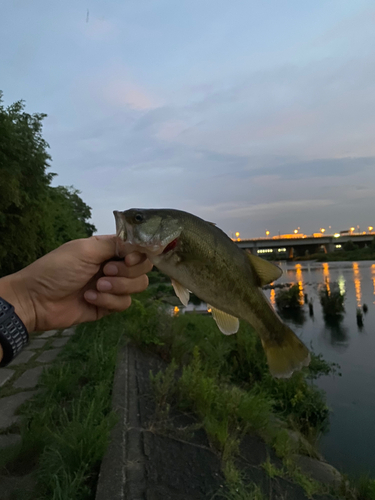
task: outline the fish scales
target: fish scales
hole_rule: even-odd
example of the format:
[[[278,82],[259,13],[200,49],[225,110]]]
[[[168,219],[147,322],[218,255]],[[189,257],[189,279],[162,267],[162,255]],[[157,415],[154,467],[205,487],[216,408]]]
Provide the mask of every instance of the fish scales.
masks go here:
[[[278,377],[288,377],[296,370],[308,365],[310,359],[308,350],[288,326],[283,323],[262,292],[260,285],[273,281],[280,276],[281,270],[275,266],[255,256],[248,255],[243,251],[222,231],[213,224],[186,212],[170,209],[131,209],[123,212],[115,212],[117,235],[135,249],[145,253],[155,266],[170,277],[176,292],[182,301],[188,298],[188,290],[192,291],[202,300],[213,307],[213,316],[222,332],[228,334],[235,333],[238,328],[238,318],[249,322],[259,335],[266,353],[271,373]]]

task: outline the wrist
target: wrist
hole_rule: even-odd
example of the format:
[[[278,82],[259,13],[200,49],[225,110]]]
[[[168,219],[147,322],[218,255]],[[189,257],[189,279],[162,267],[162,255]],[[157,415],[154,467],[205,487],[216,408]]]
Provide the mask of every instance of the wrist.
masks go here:
[[[14,307],[15,312],[25,326],[28,332],[32,332],[35,328],[36,318],[34,306],[24,281],[18,273],[17,273],[0,278],[0,296],[8,302]]]

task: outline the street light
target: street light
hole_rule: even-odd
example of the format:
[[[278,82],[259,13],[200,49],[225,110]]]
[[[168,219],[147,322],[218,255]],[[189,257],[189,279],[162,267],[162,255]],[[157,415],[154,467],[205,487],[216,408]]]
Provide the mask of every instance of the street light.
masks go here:
[[[373,228],[374,227],[370,226],[368,228],[369,232],[372,232]]]
[[[270,232],[271,231],[266,230],[265,234],[267,235],[265,236],[269,236]]]
[[[326,229],[322,228],[319,230],[323,233],[326,231],[324,230]]]
[[[352,227],[350,229],[351,233],[353,233],[355,229],[356,228]]]
[[[296,235],[298,233],[298,229],[295,229],[294,232]]]
[[[241,235],[240,234],[239,232],[236,232],[235,235],[237,238]]]

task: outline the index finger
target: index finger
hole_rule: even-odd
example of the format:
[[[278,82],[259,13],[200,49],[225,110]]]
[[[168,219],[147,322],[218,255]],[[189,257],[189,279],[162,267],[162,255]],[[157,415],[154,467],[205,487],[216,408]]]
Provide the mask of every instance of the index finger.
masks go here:
[[[147,255],[139,252],[130,252],[125,258],[125,264],[130,267],[145,262],[147,258]]]

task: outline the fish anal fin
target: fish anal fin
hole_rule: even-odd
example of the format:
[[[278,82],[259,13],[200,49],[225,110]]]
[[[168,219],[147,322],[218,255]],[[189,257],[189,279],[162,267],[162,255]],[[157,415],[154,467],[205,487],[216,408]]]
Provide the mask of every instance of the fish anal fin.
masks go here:
[[[172,280],[172,285],[177,296],[180,300],[183,305],[187,306],[189,301],[190,295],[190,293],[188,289],[182,285],[177,281],[173,279]]]
[[[292,375],[294,371],[300,370],[303,366],[308,366],[310,362],[310,354],[307,348],[291,329],[284,324],[284,330],[281,338],[277,341],[269,339],[266,340],[262,339],[262,344],[266,354],[270,372],[275,378],[288,378]]]
[[[239,320],[235,317],[224,312],[212,306],[207,305],[207,309],[211,309],[212,316],[216,322],[218,327],[223,334],[228,335],[234,334],[238,331],[239,327]]]
[[[247,253],[247,256],[253,269],[255,272],[258,279],[258,283],[261,287],[270,283],[278,279],[282,274],[282,270],[276,265],[257,256]]]

